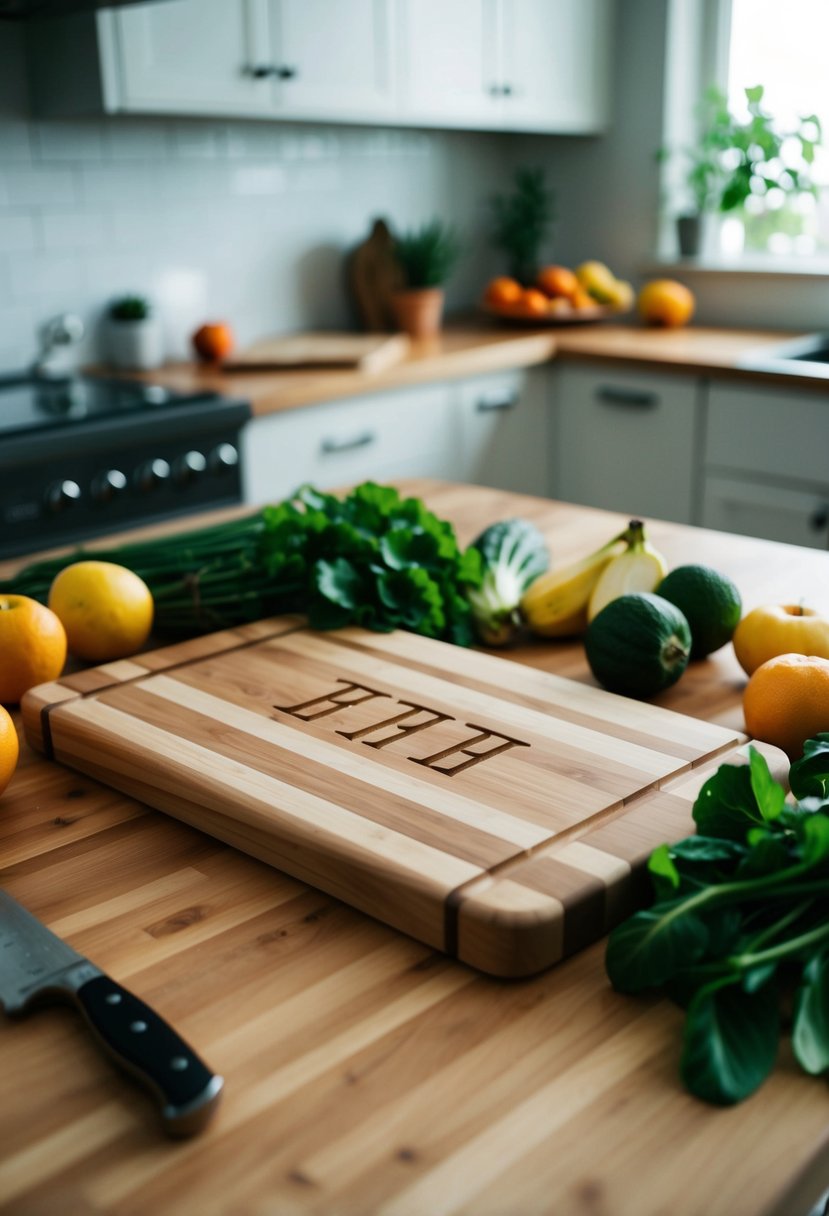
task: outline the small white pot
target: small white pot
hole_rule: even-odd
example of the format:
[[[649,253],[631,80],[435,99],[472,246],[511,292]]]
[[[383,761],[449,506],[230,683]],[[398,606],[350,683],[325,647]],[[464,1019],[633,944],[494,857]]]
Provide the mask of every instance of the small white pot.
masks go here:
[[[154,316],[145,319],[132,321],[108,319],[106,327],[106,351],[108,362],[116,367],[127,370],[149,370],[160,366],[164,356],[162,330],[159,322]]]

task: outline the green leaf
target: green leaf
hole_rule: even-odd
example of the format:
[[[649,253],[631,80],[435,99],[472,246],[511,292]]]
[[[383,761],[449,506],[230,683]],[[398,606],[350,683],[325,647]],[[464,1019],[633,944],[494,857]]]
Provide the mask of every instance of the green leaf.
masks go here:
[[[354,610],[364,601],[366,589],[365,579],[355,570],[353,564],[342,557],[332,561],[319,560],[315,565],[313,576],[316,588],[320,595],[330,602],[350,611]]]
[[[777,971],[777,965],[774,961],[750,968],[743,972],[742,987],[746,993],[753,993],[757,991],[770,981]]]
[[[775,1061],[779,1036],[778,994],[776,984],[767,982],[755,992],[747,992],[733,983],[708,986],[700,990],[690,1003],[687,1013],[680,1070],[685,1085],[694,1095],[714,1104],[729,1105],[741,1101],[755,1091],[771,1072]]]
[[[764,94],[764,87],[759,85],[752,87],[748,87],[745,89],[745,93],[747,100],[750,105],[759,105],[760,102]]]
[[[749,834],[750,849],[738,866],[736,876],[739,880],[750,879],[772,874],[785,867],[791,860],[790,850],[785,839],[781,834],[754,828]]]
[[[653,851],[648,862],[648,869],[651,875],[658,879],[666,880],[662,883],[658,884],[657,888],[666,886],[675,890],[680,886],[680,875],[672,859],[670,849],[667,844],[662,844]]]
[[[717,771],[703,786],[694,804],[693,817],[701,835],[744,841],[749,827],[765,825],[766,820],[758,804],[753,784],[751,766],[724,764]]]
[[[802,1068],[810,1074],[818,1075],[829,1070],[829,952],[825,951],[810,960],[804,969],[801,982],[795,995],[794,1017],[792,1043],[795,1056]]]
[[[380,543],[380,551],[383,559],[388,567],[393,570],[402,570],[412,566],[431,566],[439,560],[439,541],[435,536],[420,529],[403,526],[392,530],[383,536]]]
[[[820,812],[802,817],[800,823],[802,846],[802,860],[814,866],[829,857],[829,815]]]
[[[705,952],[709,938],[708,928],[700,917],[682,910],[683,900],[662,903],[636,914],[612,931],[608,941],[605,962],[607,973],[617,991],[633,993],[663,984],[684,968],[701,958]]]
[[[798,799],[809,797],[829,798],[829,733],[821,733],[805,742],[803,746],[803,757],[791,765],[789,772],[789,782],[792,793]]]

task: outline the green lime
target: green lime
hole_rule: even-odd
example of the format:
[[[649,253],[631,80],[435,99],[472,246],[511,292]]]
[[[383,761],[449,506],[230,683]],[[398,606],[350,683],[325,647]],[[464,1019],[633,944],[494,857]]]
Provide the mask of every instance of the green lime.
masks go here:
[[[585,636],[585,653],[593,675],[605,688],[623,695],[640,698],[650,697],[675,683],[687,667],[691,646],[691,633],[683,613],[667,600],[653,593],[639,592],[622,595],[609,602],[592,620]]]
[[[730,578],[710,568],[700,565],[685,565],[669,572],[657,588],[657,593],[678,607],[688,620],[692,637],[691,659],[698,659],[706,656],[729,642],[741,617],[742,603],[739,591]]]

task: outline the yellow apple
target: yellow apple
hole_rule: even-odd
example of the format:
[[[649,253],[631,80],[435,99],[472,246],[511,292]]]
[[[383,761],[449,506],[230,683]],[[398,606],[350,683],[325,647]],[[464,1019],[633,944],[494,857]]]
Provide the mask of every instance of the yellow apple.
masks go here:
[[[753,609],[738,624],[732,639],[736,658],[749,676],[764,662],[781,654],[796,653],[829,659],[829,620],[816,610],[798,605],[769,605]]]

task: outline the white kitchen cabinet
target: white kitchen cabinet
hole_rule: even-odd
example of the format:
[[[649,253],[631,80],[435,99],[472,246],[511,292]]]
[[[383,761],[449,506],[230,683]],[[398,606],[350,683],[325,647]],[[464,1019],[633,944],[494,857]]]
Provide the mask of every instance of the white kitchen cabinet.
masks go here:
[[[556,498],[636,515],[689,523],[694,521],[697,468],[697,439],[700,427],[702,384],[691,378],[596,366],[567,365],[555,369],[553,423],[553,493]]]
[[[166,0],[30,23],[28,30],[34,104],[39,114],[158,113],[462,128],[469,129],[590,133],[605,127],[612,0]]]
[[[434,125],[493,129],[584,133],[602,130],[607,120],[611,8],[609,0],[400,0],[403,68],[402,109],[407,119]]]
[[[709,527],[819,548],[827,548],[829,533],[829,398],[824,392],[779,390],[761,386],[714,382],[709,386],[704,449],[704,475],[701,523]]]
[[[457,475],[464,482],[541,496],[549,496],[551,488],[550,397],[550,372],[545,367],[531,370],[519,370],[463,381],[458,386],[458,397],[461,441]]]
[[[254,418],[243,433],[244,492],[246,501],[256,503],[280,500],[306,481],[326,490],[368,479],[382,481],[405,477],[453,478],[456,467],[458,444],[454,396],[449,385],[438,384],[318,405]]]

